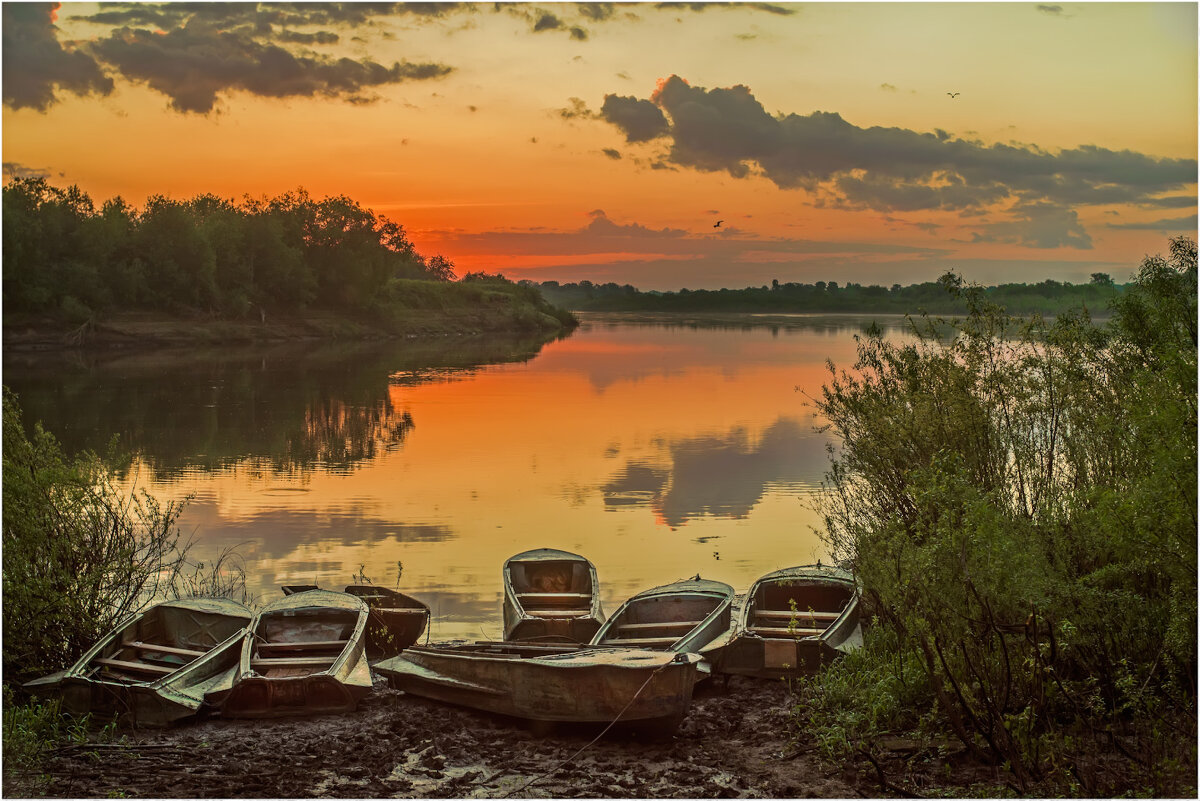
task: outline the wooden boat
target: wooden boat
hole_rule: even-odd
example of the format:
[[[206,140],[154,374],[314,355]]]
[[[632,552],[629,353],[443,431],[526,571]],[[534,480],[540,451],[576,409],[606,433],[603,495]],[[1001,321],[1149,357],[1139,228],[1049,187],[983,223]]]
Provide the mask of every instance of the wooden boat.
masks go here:
[[[232,688],[209,696],[224,717],[255,718],[352,711],[373,686],[365,649],[365,633],[369,612],[366,602],[350,594],[317,589],[290,594],[265,606],[258,613],[244,636]]]
[[[483,642],[472,644],[438,644],[412,647],[397,657],[378,663],[375,667],[393,687],[415,695],[530,720],[587,723],[638,722],[664,732],[676,727],[690,705],[693,688],[699,676],[697,655],[624,648],[602,648],[524,643]]]
[[[418,641],[428,625],[430,611],[427,605],[408,595],[382,587],[356,584],[346,586],[345,592],[360,598],[368,604],[369,615],[366,633],[367,656],[373,659],[393,656]],[[288,595],[303,591],[319,589],[316,585],[283,585],[282,590]]]
[[[720,672],[773,678],[811,672],[863,643],[859,615],[860,590],[852,575],[847,570],[819,564],[793,567],[766,574],[753,584],[740,611],[736,636],[726,651],[719,668]]]
[[[196,715],[204,703],[206,694],[230,686],[241,643],[254,614],[245,605],[225,598],[190,598],[160,603],[125,619],[101,639],[69,669],[26,683],[25,687],[37,695],[62,698],[62,710],[77,715],[92,714],[101,718],[114,718],[126,724],[145,726],[165,726]]]
[[[595,568],[585,557],[559,550],[544,548],[523,552],[508,559],[503,565],[504,595],[503,609],[504,639],[508,641],[553,640],[588,643],[604,621],[599,594],[599,586]]]
[[[697,577],[646,590],[628,599],[598,631],[591,642],[592,646],[624,646],[701,654],[709,664],[716,663],[732,635],[732,604],[735,591],[728,584]]]

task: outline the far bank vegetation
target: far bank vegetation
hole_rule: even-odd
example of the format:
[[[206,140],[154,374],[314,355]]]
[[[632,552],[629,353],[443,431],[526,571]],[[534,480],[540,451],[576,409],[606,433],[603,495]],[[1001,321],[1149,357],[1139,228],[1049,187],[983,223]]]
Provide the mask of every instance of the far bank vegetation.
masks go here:
[[[455,282],[454,264],[442,255],[427,257],[418,253],[402,226],[344,196],[314,199],[302,190],[270,198],[230,201],[207,193],[183,201],[155,195],[139,210],[117,197],[97,206],[79,187],[58,188],[39,178],[15,179],[3,188],[3,303],[7,323],[40,318],[83,324],[124,312],[266,323],[277,315],[302,316],[324,311],[387,328],[403,328],[406,319],[415,315],[475,318],[486,327],[506,327],[516,330],[547,330],[573,326],[573,316],[548,304],[537,291],[492,274],[472,273]]]

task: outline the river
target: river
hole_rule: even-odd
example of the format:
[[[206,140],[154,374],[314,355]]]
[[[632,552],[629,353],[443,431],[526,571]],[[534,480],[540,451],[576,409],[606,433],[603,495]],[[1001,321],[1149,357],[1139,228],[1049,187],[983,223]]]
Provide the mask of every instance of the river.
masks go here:
[[[582,325],[569,336],[546,343],[501,337],[454,337],[374,343],[330,343],[90,353],[4,354],[4,383],[18,393],[27,418],[42,420],[70,452],[84,446],[103,451],[111,439],[129,456],[123,480],[164,500],[189,500],[179,525],[194,541],[191,557],[209,562],[230,548],[245,571],[248,592],[259,603],[278,597],[281,584],[345,585],[359,575],[419,597],[432,608],[431,638],[500,637],[501,565],[507,557],[530,548],[551,547],[582,554],[596,564],[606,612],[637,591],[696,574],[729,583],[740,593],[766,571],[829,558],[814,505],[830,456],[807,396],[817,396],[828,375],[826,362],[850,368],[865,319],[846,316],[581,314]]]

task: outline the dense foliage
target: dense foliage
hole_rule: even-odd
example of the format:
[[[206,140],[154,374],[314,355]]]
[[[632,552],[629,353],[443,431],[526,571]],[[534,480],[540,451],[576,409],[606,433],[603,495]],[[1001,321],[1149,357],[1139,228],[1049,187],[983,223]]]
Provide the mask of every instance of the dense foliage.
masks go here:
[[[104,461],[89,451],[72,458],[64,454],[56,439],[38,424],[27,435],[16,398],[5,388],[3,403],[3,675],[6,682],[23,680],[70,666],[122,617],[141,608],[152,599],[206,582],[185,559],[187,547],[175,525],[181,507],[174,503],[161,504],[147,493],[118,487]]]
[[[773,282],[771,286],[713,290],[680,290],[676,292],[640,291],[630,285],[594,284],[589,281],[564,284],[549,281],[535,284],[550,302],[575,310],[604,311],[834,313],[966,313],[965,300],[946,293],[939,282],[928,282],[906,286],[894,284],[890,287],[819,281],[813,284]],[[1049,315],[1071,308],[1085,307],[1096,312],[1105,309],[1122,290],[1107,274],[1095,273],[1088,284],[1067,284],[1048,279],[1038,284],[1005,284],[984,289],[987,299],[1014,314],[1039,313]]]
[[[76,187],[58,189],[39,177],[12,180],[3,190],[3,299],[5,312],[55,312],[82,320],[99,310],[140,308],[157,310],[198,309],[229,317],[264,314],[269,310],[298,310],[313,307],[361,309],[373,307],[396,279],[451,280],[454,266],[442,256],[422,257],[407,238],[403,227],[343,196],[314,201],[303,190],[274,198],[234,203],[208,194],[181,201],[152,196],[140,212],[117,197],[96,208],[91,198]]]
[[[867,754],[876,734],[920,726],[952,735],[976,756],[1005,767],[1018,794],[1164,794],[1195,778],[1197,541],[1197,244],[1182,238],[1171,241],[1170,258],[1150,257],[1114,304],[1109,325],[1095,327],[1085,314],[1062,316],[1051,325],[1014,319],[996,307],[984,293],[949,276],[942,280],[967,306],[969,315],[950,336],[925,321],[911,342],[886,341],[877,331],[862,338],[854,371],[834,373],[816,405],[841,443],[830,476],[825,521],[834,553],[854,566],[876,619],[863,651],[816,679],[804,710],[806,725]]]

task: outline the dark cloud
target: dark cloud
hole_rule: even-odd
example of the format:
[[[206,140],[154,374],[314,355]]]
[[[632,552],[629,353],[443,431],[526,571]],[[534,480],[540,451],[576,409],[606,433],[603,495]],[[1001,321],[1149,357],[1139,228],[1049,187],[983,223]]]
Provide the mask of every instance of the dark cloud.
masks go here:
[[[550,30],[557,30],[564,29],[566,26],[557,16],[549,12],[542,11],[534,23],[533,28],[533,32],[540,32]]]
[[[627,142],[638,142],[652,140],[669,132],[670,126],[661,109],[651,101],[610,94],[605,96],[600,113],[600,117],[621,129],[625,134]]]
[[[52,171],[43,169],[31,167],[15,162],[3,162],[2,169],[2,173],[5,179],[30,178],[48,178],[52,176]]]
[[[586,102],[576,96],[569,98],[570,107],[559,110],[559,114],[563,119],[590,118],[595,116],[587,107]]]
[[[221,94],[237,90],[265,97],[339,97],[353,102],[367,102],[361,91],[376,86],[440,77],[452,70],[440,64],[394,63],[390,68],[370,60],[332,59],[309,54],[298,55],[274,44],[263,42],[242,31],[225,31],[193,16],[184,26],[161,34],[142,29],[122,28],[92,45],[92,52],[128,79],[143,82],[170,98],[171,106],[179,111],[205,113],[212,110]]]
[[[1177,218],[1166,218],[1151,222],[1139,223],[1109,223],[1106,227],[1115,229],[1132,230],[1148,230],[1168,232],[1196,232],[1198,219],[1197,214],[1193,214]]]
[[[582,16],[597,23],[611,19],[615,15],[616,8],[615,3],[586,2],[578,4],[577,8]]]
[[[1197,204],[1197,195],[1177,195],[1153,198],[1143,201],[1143,205],[1159,208],[1184,208],[1195,207]]]
[[[1063,10],[1062,5],[1038,4],[1036,7],[1038,11],[1049,14],[1056,15],[1061,14]]]
[[[601,150],[606,156],[614,160],[620,160],[622,157],[621,153],[617,150],[610,148],[605,148]]]
[[[3,27],[2,38],[3,104],[14,109],[29,108],[44,111],[57,102],[59,92],[68,92],[82,96],[93,94],[108,95],[113,91],[113,82],[90,55],[75,49],[66,49],[58,40],[58,30],[54,23],[59,3],[25,3],[5,2],[3,6],[2,17]]]
[[[1050,242],[1088,248],[1090,241],[1067,204],[1154,203],[1157,196],[1196,183],[1196,159],[1159,159],[1129,150],[1115,151],[1089,144],[1053,153],[1031,146],[983,143],[956,138],[942,130],[926,133],[899,128],[854,126],[833,112],[816,111],[808,115],[769,114],[745,85],[714,89],[693,87],[676,75],[661,82],[649,100],[607,94],[600,116],[620,129],[630,143],[662,138],[669,147],[663,163],[709,172],[723,171],[738,179],[761,174],[783,189],[831,189],[839,193],[838,205],[887,211],[952,210],[974,213],[1005,200],[1013,204],[1014,219],[1027,229],[1018,239],[1035,247],[1051,247]]]

